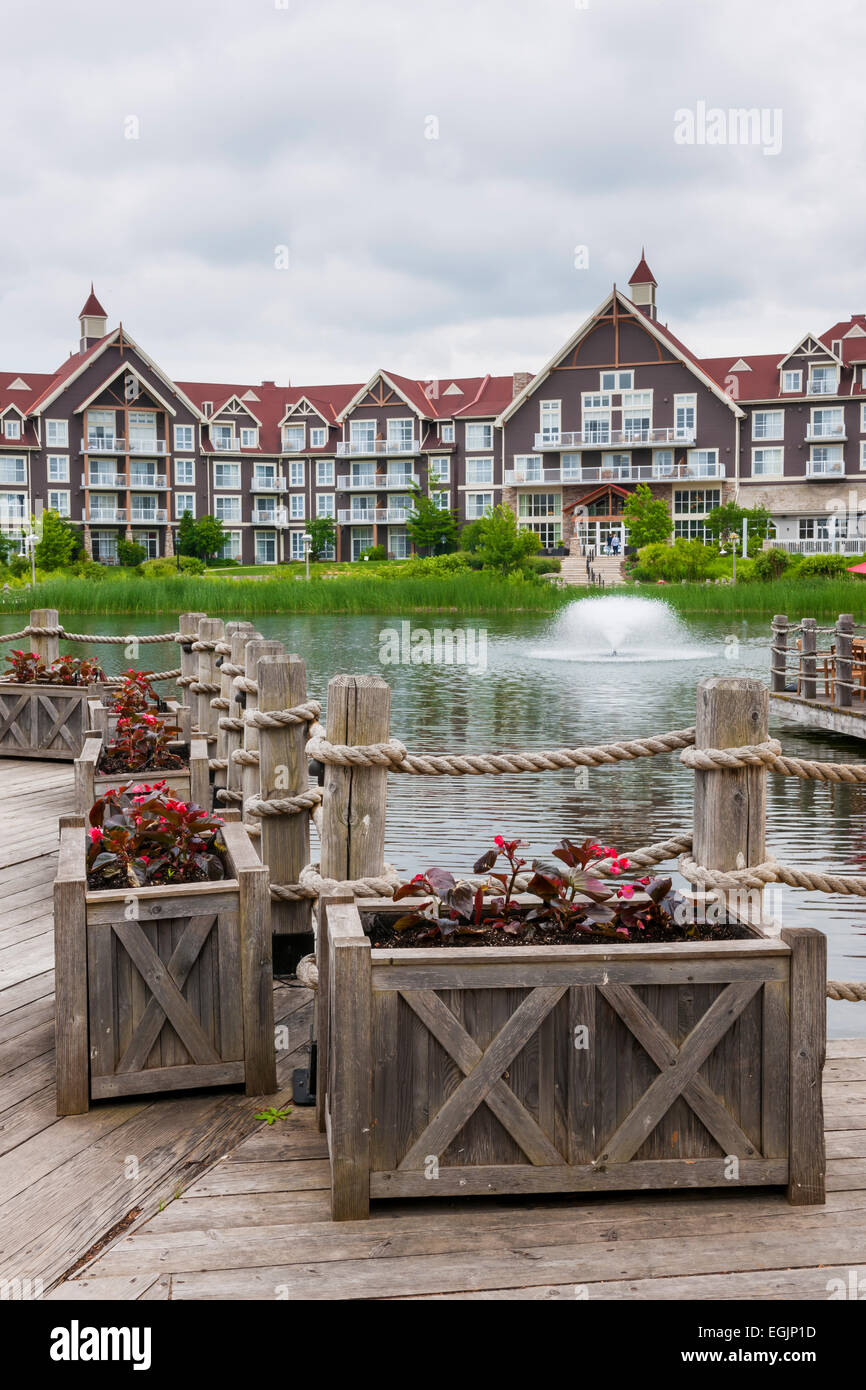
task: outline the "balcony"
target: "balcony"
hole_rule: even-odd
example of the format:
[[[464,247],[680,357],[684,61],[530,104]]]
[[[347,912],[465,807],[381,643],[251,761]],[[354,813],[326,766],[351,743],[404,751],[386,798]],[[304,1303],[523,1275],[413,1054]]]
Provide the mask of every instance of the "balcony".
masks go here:
[[[576,484],[605,481],[622,482],[670,482],[703,478],[725,478],[725,467],[723,463],[703,464],[678,463],[666,468],[653,464],[633,464],[615,467],[587,466],[565,469],[512,470],[504,472],[504,487],[535,487],[547,484]]]
[[[824,538],[790,540],[774,538],[771,543],[774,548],[782,549],[793,554],[834,554],[852,556],[861,556],[864,550],[864,537],[840,538],[822,537]]]
[[[414,439],[409,442],[377,439],[360,441],[338,441],[337,446],[337,456],[342,457],[369,457],[417,455],[420,451],[420,442]]]
[[[151,456],[165,456],[168,451],[167,441],[153,438],[151,439],[130,439],[128,452],[131,454]]]
[[[293,443],[283,440],[281,446],[281,454],[298,454],[306,452],[306,447],[303,442]]]
[[[81,453],[107,455],[124,453],[126,449],[126,442],[124,438],[112,437],[88,436],[87,441],[82,443]]]
[[[289,524],[289,516],[287,508],[276,507],[272,508],[254,508],[252,512],[252,524],[260,526],[274,526],[282,528]],[[293,519],[301,523],[305,518],[300,517]]]
[[[808,460],[806,466],[806,477],[815,479],[838,478],[845,476],[845,466],[844,459],[823,461]]]
[[[232,436],[228,438],[218,437],[211,439],[212,446],[215,451],[222,452],[239,452],[239,444],[236,436]]]
[[[252,493],[269,492],[281,492],[286,490],[286,484],[285,479],[280,477],[273,478],[262,478],[254,476],[251,489]]]
[[[805,437],[808,442],[831,440],[835,442],[845,442],[847,437],[844,423],[838,424],[827,424],[811,422],[807,425]]]
[[[420,486],[420,476],[415,474],[396,473],[371,473],[361,476],[337,475],[336,486],[338,490],[361,491],[379,491],[405,489],[415,486]]]
[[[142,473],[132,472],[129,481],[129,488],[134,489],[165,490],[168,485],[167,476],[153,473]]]
[[[126,509],[112,508],[101,508],[95,509],[91,506],[88,522],[92,524],[115,523],[126,522],[127,518],[127,514]]]
[[[838,381],[834,379],[827,381],[809,381],[807,389],[807,395],[836,395],[838,391]]]
[[[340,525],[404,524],[412,514],[411,509],[399,508],[377,508],[364,511],[355,511],[350,509],[338,510],[337,519]]]
[[[88,487],[92,489],[109,488],[113,490],[127,487],[127,480],[125,475],[97,472],[91,471],[89,483],[85,474],[81,474],[81,484],[82,488]]]
[[[594,448],[654,446],[679,444],[688,447],[695,444],[696,430],[679,430],[674,427],[655,427],[646,429],[620,430],[604,429],[562,432],[555,436],[546,436],[540,433],[534,436],[534,449],[538,451]]]
[[[167,511],[164,509],[157,509],[142,511],[133,507],[129,515],[129,519],[132,524],[161,524],[167,522]]]

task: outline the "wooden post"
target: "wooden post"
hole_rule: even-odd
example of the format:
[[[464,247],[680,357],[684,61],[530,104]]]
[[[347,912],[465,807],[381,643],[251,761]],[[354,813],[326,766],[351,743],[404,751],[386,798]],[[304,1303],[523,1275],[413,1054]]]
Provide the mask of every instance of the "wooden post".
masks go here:
[[[803,618],[802,623],[802,690],[804,698],[808,700],[815,700],[817,695],[817,662],[816,658],[817,644],[817,621],[813,618]]]
[[[219,674],[217,666],[217,655],[214,650],[198,651],[198,670],[197,679],[199,683],[217,688],[205,691],[198,694],[198,722],[200,734],[215,737],[218,711],[211,709],[210,701],[219,689]],[[203,618],[198,623],[198,640],[214,643],[224,638],[224,622],[220,619]]]
[[[257,669],[260,658],[267,655],[282,655],[284,650],[282,643],[273,639],[257,639],[245,643],[245,676],[254,682],[257,678]],[[244,810],[248,799],[259,792],[259,768],[257,764],[250,765],[244,764],[242,768],[241,786]],[[247,752],[259,752],[258,730],[249,724],[245,724],[243,736],[243,749]],[[254,711],[258,706],[258,694],[247,692],[243,704],[245,711]]]
[[[59,657],[59,638],[54,636],[31,637],[31,650],[37,653],[44,665],[49,666]],[[57,609],[39,609],[30,611],[30,625],[34,627],[54,627],[59,626],[59,614]]]
[[[309,788],[309,774],[305,750],[309,725],[300,723],[259,730],[259,786],[262,799],[276,799],[305,791]],[[297,883],[301,869],[309,862],[309,812],[289,816],[261,817],[260,857],[269,868],[271,882],[280,884]],[[258,709],[263,712],[293,707],[306,701],[306,664],[297,654],[261,657],[257,665]],[[295,902],[271,900],[271,929],[273,935],[312,935],[311,901],[307,899]]]
[[[54,912],[55,1009],[56,1033],[56,1107],[58,1115],[82,1114],[89,1109],[89,1050],[86,921],[85,893],[86,889],[85,863],[86,837],[83,816],[65,816],[60,818],[60,846],[57,875],[53,889]]]
[[[825,1147],[822,1090],[822,1074],[826,1049],[826,967],[827,943],[824,933],[814,928],[782,929],[781,938],[791,948],[790,1019],[789,1169],[788,1200],[794,1205],[822,1204],[825,1200]]]
[[[218,658],[220,689],[220,697],[231,705],[233,675],[223,667],[232,665],[232,657],[230,653],[227,657]],[[230,709],[217,711],[216,728],[216,758],[221,760],[227,758],[227,731],[219,727],[219,718],[230,713]],[[232,638],[239,633],[253,636],[252,622],[246,621],[231,621],[225,623],[225,636],[227,644],[231,645]],[[228,786],[227,768],[217,768],[214,773],[214,787],[219,788]]]
[[[316,1113],[319,1132],[327,1132],[327,1095],[329,1083],[330,989],[330,956],[328,926],[328,913],[332,904],[353,905],[354,899],[350,896],[319,898],[317,905],[316,957],[318,976],[316,1007],[316,1038],[318,1057],[316,1094]]]
[[[234,750],[241,747],[243,742],[243,731],[227,730],[225,734],[225,756],[227,760],[226,781],[225,785],[228,790],[240,795],[242,786],[242,767],[231,759]],[[256,631],[233,634],[230,640],[231,652],[229,660],[231,665],[245,671],[245,648],[248,641],[262,639],[262,634]],[[228,716],[237,720],[243,715],[243,708],[236,698],[234,686],[234,676],[230,675],[228,680],[229,686],[229,705]],[[226,804],[235,806],[239,803],[232,801]]]
[[[694,804],[693,858],[702,867],[727,871],[756,865],[766,859],[765,838],[766,800],[766,771],[762,765],[727,770],[695,771]],[[709,677],[698,683],[695,747],[725,749],[766,742],[769,736],[769,691],[761,680],[731,677]],[[726,892],[728,903],[739,906],[736,896]],[[763,894],[758,890],[757,906],[762,907]],[[751,893],[740,900],[752,903]]]
[[[834,681],[835,703],[838,708],[851,708],[853,695],[852,685],[853,675],[852,657],[853,653],[853,614],[840,614],[837,621],[836,630],[835,677]]]
[[[233,860],[239,884],[239,912],[245,1079],[246,1095],[272,1094],[277,1091],[271,944],[269,925],[269,895],[267,870],[262,866],[243,826],[229,821],[224,825],[224,836]]]
[[[787,615],[777,613],[772,620],[771,671],[771,690],[775,693],[784,693],[786,689],[787,671],[787,657],[788,631],[789,627]]]
[[[324,772],[321,873],[324,877],[344,881],[382,873],[384,866],[385,823],[388,769],[381,767],[348,767],[328,762]],[[388,741],[391,689],[381,677],[366,675],[352,676],[338,675],[329,681],[327,705],[327,738],[330,743],[359,746]]]
[[[335,1035],[353,1039],[353,1048],[333,1049],[328,1061],[331,1181],[331,1213],[333,1221],[365,1219],[369,1217],[371,1107],[372,1093],[372,991],[370,941],[362,931],[356,907],[333,905],[321,929],[330,932],[331,1001],[335,1014]]]
[[[191,644],[197,639],[199,622],[207,616],[202,612],[188,612],[179,615],[178,631],[182,639],[180,646],[180,655],[181,677],[187,679],[196,679],[198,671],[198,654],[191,650]],[[193,709],[194,717],[198,707],[198,700],[192,696],[188,685],[184,684],[180,686],[182,705]]]
[[[192,803],[208,810],[211,803],[209,773],[208,746],[205,738],[192,738],[190,744],[190,799]]]

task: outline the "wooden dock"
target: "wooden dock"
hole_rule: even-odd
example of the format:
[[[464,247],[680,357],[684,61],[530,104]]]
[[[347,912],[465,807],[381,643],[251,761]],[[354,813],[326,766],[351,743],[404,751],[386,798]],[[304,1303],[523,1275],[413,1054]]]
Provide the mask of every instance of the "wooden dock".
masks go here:
[[[783,693],[772,692],[770,696],[770,713],[773,718],[799,724],[807,728],[818,729],[849,737],[866,740],[866,702],[858,701],[850,707],[841,710],[830,695],[818,695],[813,700],[794,693]]]
[[[374,1203],[370,1221],[331,1223],[326,1148],[309,1108],[269,1127],[254,1118],[262,1103],[223,1091],[98,1104],[88,1114],[57,1119],[54,1094],[52,885],[57,849],[57,817],[72,805],[72,768],[5,760],[0,771],[0,1281],[39,1281],[49,1299],[569,1299],[827,1299],[830,1279],[866,1278],[866,1038],[830,1043],[824,1081],[828,1159],[827,1206],[791,1208],[780,1191],[745,1191],[668,1194]],[[304,1059],[312,1010],[310,993],[294,985],[275,988],[276,1022],[285,1024],[287,1045],[278,1055],[279,1094],[266,1103],[286,1104],[292,1069]]]

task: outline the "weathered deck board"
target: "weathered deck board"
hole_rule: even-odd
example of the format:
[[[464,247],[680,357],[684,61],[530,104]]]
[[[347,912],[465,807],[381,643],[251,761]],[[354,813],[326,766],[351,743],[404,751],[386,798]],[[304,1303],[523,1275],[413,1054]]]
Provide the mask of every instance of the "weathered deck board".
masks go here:
[[[71,807],[72,769],[0,762],[0,1235],[0,1278],[43,1278],[50,1299],[144,1300],[300,1297],[316,1298],[575,1300],[576,1289],[598,1299],[827,1299],[827,1280],[866,1273],[866,1038],[830,1042],[824,1080],[828,1165],[827,1207],[792,1208],[781,1191],[643,1193],[542,1198],[373,1203],[370,1221],[331,1223],[327,1150],[309,1109],[268,1128],[252,1118],[260,1103],[232,1091],[96,1104],[88,1114],[57,1119],[54,1092],[51,892],[58,815]],[[280,1083],[285,1086],[308,1038],[311,1007],[306,991],[277,987],[276,1017],[287,1026],[287,1045],[279,1055]],[[138,1160],[139,1179],[127,1175],[129,1156]]]

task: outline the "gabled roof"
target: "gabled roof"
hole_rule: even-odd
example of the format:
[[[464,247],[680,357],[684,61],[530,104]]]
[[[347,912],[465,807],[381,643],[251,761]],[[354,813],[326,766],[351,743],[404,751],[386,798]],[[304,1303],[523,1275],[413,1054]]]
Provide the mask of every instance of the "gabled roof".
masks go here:
[[[628,281],[629,285],[649,283],[657,287],[657,283],[646,261],[644,248],[642,247],[641,258],[637,266]]]
[[[233,392],[218,408],[215,406],[213,413],[208,419],[209,423],[215,420],[233,402],[239,406],[243,413],[253,420],[257,426],[261,428],[262,422],[251,409],[248,403],[237,392]]]
[[[80,319],[86,316],[93,317],[100,317],[107,318],[106,312],[95,296],[93,282],[91,282],[90,293],[79,315]]]
[[[52,403],[64,388],[71,384],[80,374],[110,346],[115,343],[137,355],[155,375],[172,393],[176,394],[193,413],[200,416],[201,412],[178,383],[173,382],[119,325],[83,352],[73,354],[49,380],[47,385],[28,408],[29,413],[40,413]],[[133,363],[124,363],[128,370]]]
[[[399,395],[406,405],[422,418],[436,416],[435,408],[419,382],[379,369],[358,390],[337,416],[337,423],[342,423],[350,411],[360,404],[366,394],[372,390],[377,381],[382,380]]]
[[[608,493],[613,492],[626,499],[633,495],[632,493],[613,482],[609,482],[600,485],[588,493],[584,494],[579,498],[563,507],[563,511],[568,512],[579,506],[583,506]]]
[[[700,360],[666,328],[644,314],[641,309],[614,286],[612,291],[530,382],[514,398],[501,412],[495,423],[502,425],[543,383],[557,365],[593,328],[604,311],[616,301],[630,314],[643,329],[665,346],[715,395],[727,405],[740,418],[745,414],[708,373]]]
[[[91,405],[94,400],[116,380],[118,376],[133,375],[141,384],[149,395],[155,398],[170,414],[176,415],[176,410],[142,375],[132,364],[123,360],[112,373],[92,392],[90,396],[76,407],[75,414],[81,413]]]
[[[808,333],[777,363],[779,370],[793,357],[805,348],[807,356],[815,352],[824,353],[832,358],[837,364],[842,365],[841,360],[828,344],[824,342],[816,335]],[[815,344],[812,348],[805,346],[808,344]]]

